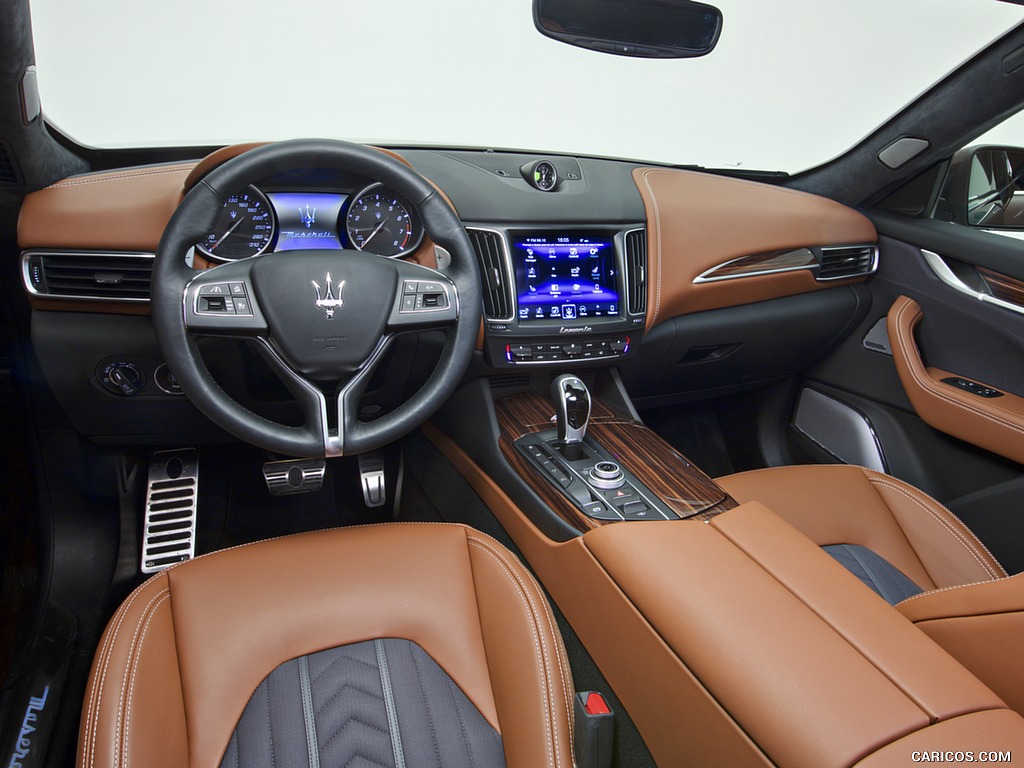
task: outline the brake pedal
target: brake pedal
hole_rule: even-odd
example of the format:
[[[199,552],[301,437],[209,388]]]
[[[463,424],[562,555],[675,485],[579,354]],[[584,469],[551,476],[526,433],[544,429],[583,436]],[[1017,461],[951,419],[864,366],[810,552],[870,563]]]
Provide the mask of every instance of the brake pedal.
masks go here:
[[[383,507],[386,502],[386,486],[383,453],[375,451],[358,455],[358,462],[362,489],[365,506],[369,508]]]
[[[198,453],[194,448],[153,453],[150,462],[147,487],[141,563],[141,571],[146,574],[156,573],[170,566],[193,558],[195,554],[198,494]]]
[[[272,496],[290,495],[321,490],[326,472],[326,460],[311,458],[268,462],[263,465],[263,474],[268,490]]]

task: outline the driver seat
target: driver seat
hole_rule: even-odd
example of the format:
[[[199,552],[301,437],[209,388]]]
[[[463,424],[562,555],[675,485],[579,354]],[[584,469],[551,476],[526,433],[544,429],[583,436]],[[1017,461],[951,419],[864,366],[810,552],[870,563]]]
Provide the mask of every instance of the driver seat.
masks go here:
[[[442,524],[386,524],[302,534],[217,552],[163,571],[137,588],[110,620],[93,663],[79,736],[79,767],[294,766],[491,766],[572,768],[572,681],[562,642],[543,592],[518,560],[493,539],[465,526]]]

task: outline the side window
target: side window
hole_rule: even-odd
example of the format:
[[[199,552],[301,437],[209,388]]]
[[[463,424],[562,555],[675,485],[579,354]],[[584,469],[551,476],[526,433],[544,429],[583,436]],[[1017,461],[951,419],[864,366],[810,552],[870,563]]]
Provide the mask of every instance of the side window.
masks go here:
[[[1013,116],[955,154],[950,164],[932,217],[1024,240],[1024,111]]]

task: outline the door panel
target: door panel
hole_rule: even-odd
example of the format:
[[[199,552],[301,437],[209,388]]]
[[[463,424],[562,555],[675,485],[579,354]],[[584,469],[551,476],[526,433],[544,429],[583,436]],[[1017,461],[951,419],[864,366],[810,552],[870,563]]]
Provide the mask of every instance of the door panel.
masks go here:
[[[1023,298],[1011,290],[1016,283],[1024,283],[1024,243],[942,222],[880,214],[871,216],[879,230],[881,251],[878,272],[870,282],[872,309],[856,331],[823,360],[805,372],[803,386],[813,387],[858,409],[871,423],[891,473],[930,493],[960,514],[1010,572],[1024,570],[1024,514],[1020,514],[1024,493],[1024,314],[993,301],[963,292],[940,278],[921,251],[937,253],[957,280],[973,291],[996,295],[985,278],[999,283],[997,298],[1007,302]],[[864,345],[864,337],[896,306],[889,326],[888,353]],[[1003,397],[989,398],[941,382],[952,375],[1002,391]],[[792,429],[790,439],[798,455],[815,456]],[[898,325],[903,331],[903,345],[895,332]]]

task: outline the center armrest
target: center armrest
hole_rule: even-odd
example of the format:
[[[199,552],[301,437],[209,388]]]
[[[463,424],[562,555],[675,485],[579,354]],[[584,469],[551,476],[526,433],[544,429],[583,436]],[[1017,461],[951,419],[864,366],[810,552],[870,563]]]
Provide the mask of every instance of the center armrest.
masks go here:
[[[586,547],[662,639],[775,764],[791,766],[847,766],[908,735],[969,714],[999,711],[1002,722],[1013,722],[998,750],[1024,746],[1024,719],[1009,712],[1001,699],[930,639],[791,526],[761,504],[751,501],[702,523],[655,522],[597,528],[583,536]]]

